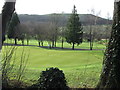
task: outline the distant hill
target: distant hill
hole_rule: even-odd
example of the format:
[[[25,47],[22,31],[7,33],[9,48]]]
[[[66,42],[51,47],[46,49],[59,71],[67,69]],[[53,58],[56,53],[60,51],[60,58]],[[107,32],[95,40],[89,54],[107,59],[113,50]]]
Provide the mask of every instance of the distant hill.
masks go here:
[[[108,24],[112,24],[112,20],[109,20],[99,17],[96,16],[91,14],[79,14],[80,20],[83,25],[93,25],[94,23],[95,18],[97,17],[98,18],[96,24],[99,25],[106,25],[108,20]],[[53,19],[52,16],[53,14],[40,15],[34,15],[20,14],[19,17],[21,22],[30,22],[28,21],[33,22],[49,22]],[[59,23],[58,21],[59,25],[66,25],[69,17],[70,17],[70,14],[55,14],[53,15],[58,15],[56,16],[58,20],[59,18]]]

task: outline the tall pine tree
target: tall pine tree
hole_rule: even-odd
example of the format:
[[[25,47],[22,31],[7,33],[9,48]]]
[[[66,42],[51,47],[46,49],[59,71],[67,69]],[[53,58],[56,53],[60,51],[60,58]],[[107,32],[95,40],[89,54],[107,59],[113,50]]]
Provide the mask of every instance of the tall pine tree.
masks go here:
[[[80,45],[78,44],[82,43],[82,38],[83,34],[82,29],[83,29],[80,21],[79,16],[77,13],[77,11],[75,6],[75,4],[71,15],[68,21],[66,33],[66,41],[71,44],[72,44],[72,48],[74,51],[74,45],[76,44]]]
[[[18,34],[19,31],[17,31],[17,27],[20,23],[17,13],[15,12],[12,16],[11,20],[8,27],[8,38],[10,39],[14,39],[15,41],[15,46],[17,44],[17,40],[18,36],[19,32]]]

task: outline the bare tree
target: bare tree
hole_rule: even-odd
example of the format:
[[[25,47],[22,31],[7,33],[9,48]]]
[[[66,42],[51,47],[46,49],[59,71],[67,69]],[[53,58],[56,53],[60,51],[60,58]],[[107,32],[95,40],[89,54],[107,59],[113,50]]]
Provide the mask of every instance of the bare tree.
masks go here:
[[[106,46],[110,37],[111,30],[112,28],[111,29],[112,26],[109,22],[109,21],[111,18],[109,13],[107,13],[107,23],[105,31],[106,37],[105,36],[106,42]]]
[[[55,34],[56,34],[55,24],[54,23],[49,23],[48,28],[46,33],[47,34],[47,37],[46,38],[47,38],[47,41],[49,42],[48,44],[49,44],[49,46],[53,48],[55,43]],[[49,42],[50,40],[52,43]],[[52,44],[52,45],[51,45]]]
[[[24,41],[27,37],[27,45],[28,43],[28,33],[29,31],[26,25],[22,23],[20,23],[17,29],[18,29],[19,35],[18,36],[18,40],[21,40],[22,41],[22,45],[24,45]]]
[[[25,39],[27,39],[27,45],[29,45],[29,41],[32,37],[33,39],[35,35],[34,34],[35,22],[31,22],[29,21],[24,23],[26,29],[25,30]]]
[[[22,50],[20,58],[16,60],[16,53],[17,47],[13,46],[9,47],[11,46],[7,47],[9,46],[4,46],[4,50],[2,50],[3,57],[1,62],[2,64],[2,80],[3,88],[9,88],[11,84],[11,79],[14,79],[18,82],[14,83],[15,85],[11,87],[21,87],[20,84],[21,86],[21,82],[23,79],[24,75],[27,64],[28,59],[29,55],[27,57],[27,55],[24,50],[24,48],[23,46],[23,50]],[[16,65],[17,62],[17,67]]]
[[[64,27],[60,27],[59,30],[59,34],[61,41],[62,45],[61,46],[62,50],[64,46],[65,36],[66,28]]]
[[[35,37],[38,42],[39,46],[42,46],[40,45],[44,46],[43,45],[44,40],[46,40],[47,34],[48,33],[46,33],[48,28],[46,27],[48,27],[48,23],[36,23],[34,30]],[[50,32],[49,31],[49,33],[50,33]]]
[[[91,25],[89,27],[90,33],[89,31],[89,36],[90,46],[90,50],[94,49],[93,48],[94,38],[95,33],[94,35],[95,32],[93,31],[97,29],[97,25],[96,27],[98,18],[99,14],[100,16],[101,11],[100,11],[96,13],[95,10],[96,9],[91,9],[90,12],[92,15],[96,15],[95,16],[94,22],[91,22]],[[93,19],[91,16],[91,21]],[[93,30],[93,26],[95,26],[94,28]],[[93,25],[92,26],[92,24],[93,24]]]
[[[63,26],[59,25],[62,27],[59,27],[59,36],[61,39],[61,43],[62,43],[61,47],[63,50],[64,45],[65,37],[66,28],[64,24]],[[60,22],[61,21],[62,22],[65,22],[65,18],[64,20],[65,16],[63,11],[62,13]],[[62,24],[63,23],[61,23],[61,24]]]
[[[54,29],[52,26],[53,31],[51,32],[55,32],[53,34],[53,36],[52,39],[53,37],[52,42],[52,47],[56,47],[56,43],[58,38],[58,29],[59,27],[60,15],[55,13],[51,15],[51,23],[53,23],[54,27]]]

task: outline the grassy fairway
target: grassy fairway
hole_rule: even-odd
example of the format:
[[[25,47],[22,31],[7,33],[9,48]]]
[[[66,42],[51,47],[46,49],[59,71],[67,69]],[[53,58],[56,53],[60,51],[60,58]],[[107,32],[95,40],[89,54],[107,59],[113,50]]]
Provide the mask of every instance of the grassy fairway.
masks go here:
[[[75,45],[75,48],[86,49],[90,49],[90,46],[88,42],[83,42],[83,43],[79,45],[80,46]],[[99,44],[95,42],[93,44],[93,49],[105,49],[105,45]],[[38,44],[37,40],[30,40],[29,43],[29,45],[33,45],[38,46]],[[64,42],[64,48],[72,48],[72,45],[71,45],[66,42]],[[10,43],[14,44],[14,40],[13,39],[9,40],[11,39],[8,39],[4,42],[6,43]],[[61,47],[62,43],[61,45],[61,42],[57,42],[56,46],[59,47]],[[46,41],[44,41],[44,46],[48,46],[48,42]],[[27,45],[27,41],[25,40],[24,39],[24,44]],[[22,44],[21,41],[18,41],[18,44]]]
[[[40,72],[44,70],[49,67],[57,67],[62,70],[65,74],[69,87],[75,88],[82,87],[95,87],[95,86],[97,83],[98,82],[101,69],[103,55],[103,51],[101,50],[97,51],[86,51],[64,50],[58,50],[44,49],[39,47],[31,46],[18,46],[18,48],[16,52],[17,61],[18,61],[21,55],[23,48],[24,48],[26,54],[29,54],[29,60],[27,66],[27,70],[25,76],[25,77],[28,81],[31,80],[37,80],[40,74]],[[16,65],[17,67],[17,64],[20,62],[17,62]]]

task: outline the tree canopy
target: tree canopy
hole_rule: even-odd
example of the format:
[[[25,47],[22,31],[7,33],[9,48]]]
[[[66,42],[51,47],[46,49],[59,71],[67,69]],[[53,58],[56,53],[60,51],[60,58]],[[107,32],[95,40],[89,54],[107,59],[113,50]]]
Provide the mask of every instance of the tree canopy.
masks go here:
[[[17,30],[19,30],[17,28],[20,23],[17,13],[15,13],[17,12],[13,13],[11,20],[8,26],[8,38],[11,39],[12,38],[16,40],[17,38],[18,38],[18,34],[19,34]],[[15,40],[15,45],[16,43],[16,42]]]
[[[5,40],[5,36],[6,26],[7,24],[10,20],[15,9],[15,2],[5,2],[5,3],[2,10],[2,45]]]
[[[73,49],[74,51],[74,44],[78,44],[78,46],[81,42],[82,44],[82,36],[83,34],[82,29],[83,29],[80,21],[79,16],[77,13],[77,11],[75,6],[75,4],[71,15],[68,21],[66,33],[66,41],[71,44],[73,44],[72,50]]]

